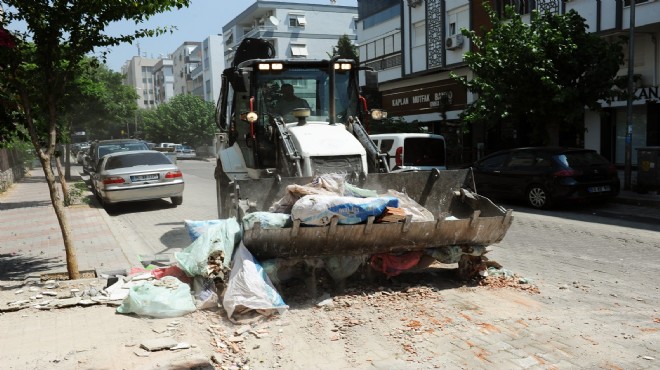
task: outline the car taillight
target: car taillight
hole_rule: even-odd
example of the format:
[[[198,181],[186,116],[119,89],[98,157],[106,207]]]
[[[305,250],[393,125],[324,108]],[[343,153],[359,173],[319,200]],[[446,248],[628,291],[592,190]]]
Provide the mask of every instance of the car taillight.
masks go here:
[[[553,175],[556,177],[567,177],[578,176],[582,174],[582,172],[581,171],[573,170],[562,170],[555,172]]]
[[[175,171],[173,172],[168,172],[165,176],[166,179],[182,178],[182,172],[180,171]]]
[[[104,185],[115,184],[121,184],[125,182],[123,178],[121,177],[106,177],[108,178],[104,178],[102,182],[103,182]]]
[[[403,166],[403,147],[399,147],[396,149],[395,156],[395,165],[398,166]]]

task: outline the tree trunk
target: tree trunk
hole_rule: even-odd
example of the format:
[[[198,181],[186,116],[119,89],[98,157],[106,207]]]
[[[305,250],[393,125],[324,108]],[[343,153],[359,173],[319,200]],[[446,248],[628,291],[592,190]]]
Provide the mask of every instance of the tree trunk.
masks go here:
[[[54,175],[51,166],[51,160],[52,156],[55,151],[57,127],[54,113],[54,104],[49,104],[51,115],[49,127],[47,147],[45,151],[41,151],[41,143],[31,111],[32,105],[26,90],[23,87],[20,91],[20,97],[31,141],[42,166],[47,182],[52,205],[55,211],[62,234],[64,245],[69,279],[74,280],[80,278],[76,254],[69,226],[68,220],[64,211],[64,207],[57,191]]]
[[[64,202],[65,207],[71,205],[71,197],[68,188],[67,180],[64,174],[60,159],[60,156],[56,156],[56,166],[58,174],[58,179],[60,183],[62,190]]]
[[[51,156],[38,150],[40,160],[48,185],[51,201],[55,211],[61,231],[64,243],[68,275],[71,280],[79,279],[80,275],[74,245],[69,226],[68,219],[65,213],[65,209],[57,191],[54,174],[50,165]]]

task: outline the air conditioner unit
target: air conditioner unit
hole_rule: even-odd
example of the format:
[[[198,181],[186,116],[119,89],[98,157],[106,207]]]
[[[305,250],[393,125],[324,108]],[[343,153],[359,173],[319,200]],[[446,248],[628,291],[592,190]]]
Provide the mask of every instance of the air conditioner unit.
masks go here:
[[[447,38],[445,42],[445,47],[450,50],[459,48],[462,46],[463,42],[463,35],[461,34],[456,34]]]

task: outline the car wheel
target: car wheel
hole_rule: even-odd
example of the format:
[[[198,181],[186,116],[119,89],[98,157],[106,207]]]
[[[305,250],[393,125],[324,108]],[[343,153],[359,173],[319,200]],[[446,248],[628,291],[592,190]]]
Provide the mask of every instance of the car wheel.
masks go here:
[[[535,208],[540,209],[548,208],[551,202],[550,195],[544,187],[540,185],[533,185],[528,188],[526,193],[526,197],[527,203],[531,206]]]
[[[181,196],[174,196],[176,197],[171,197],[171,201],[174,206],[178,206],[182,204],[183,200],[183,197]]]

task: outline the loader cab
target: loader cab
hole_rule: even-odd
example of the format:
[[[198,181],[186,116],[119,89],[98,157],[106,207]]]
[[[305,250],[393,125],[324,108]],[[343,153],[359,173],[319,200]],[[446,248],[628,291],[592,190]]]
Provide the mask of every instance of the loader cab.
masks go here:
[[[244,62],[223,72],[222,89],[216,113],[217,124],[221,130],[226,131],[229,139],[227,145],[232,146],[235,142],[240,149],[245,165],[248,169],[279,169],[276,153],[278,139],[274,131],[275,120],[280,120],[289,125],[296,125],[300,121],[290,112],[278,112],[278,102],[284,98],[282,87],[288,85],[292,86],[301,106],[296,108],[309,108],[310,112],[304,121],[308,122],[330,124],[348,124],[351,118],[359,116],[365,113],[360,109],[357,79],[354,63],[343,60],[336,61],[268,60],[257,59]],[[245,119],[247,111],[256,113],[257,120],[249,122]]]

